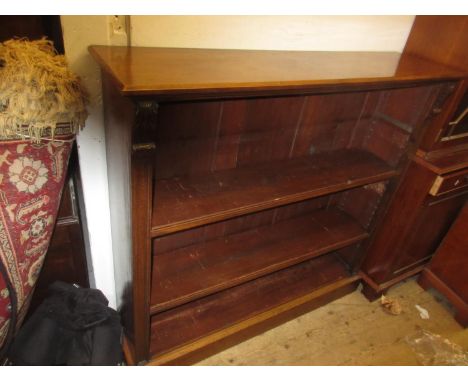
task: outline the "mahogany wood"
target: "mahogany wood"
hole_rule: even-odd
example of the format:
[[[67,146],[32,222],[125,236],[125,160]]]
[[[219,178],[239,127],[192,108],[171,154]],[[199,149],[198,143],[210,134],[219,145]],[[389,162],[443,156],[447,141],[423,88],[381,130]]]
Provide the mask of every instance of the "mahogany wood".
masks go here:
[[[303,298],[297,299],[269,311],[233,325],[226,329],[212,334],[159,356],[155,356],[147,365],[190,365],[219,352],[291,320],[306,313],[318,308],[355,291],[358,285],[358,280],[351,282],[347,280],[337,282],[330,286],[325,286],[312,292]]]
[[[437,196],[445,194],[450,192],[457,191],[462,191],[468,187],[468,168],[447,174],[443,175],[437,176],[429,193],[433,196]]]
[[[205,98],[225,96],[254,95],[278,93],[283,94],[291,94],[313,90],[332,91],[338,84],[353,90],[353,85],[374,88],[394,87],[398,85],[413,85],[423,82],[461,78],[464,72],[413,56],[386,52],[297,52],[202,49],[91,46],[89,50],[92,55],[113,78],[122,94],[130,96],[150,95],[159,99],[187,98]]]
[[[468,303],[464,300],[451,288],[446,279],[440,279],[437,274],[433,273],[430,268],[425,268],[421,273],[418,279],[418,282],[421,287],[425,289],[433,288],[437,290],[445,296],[453,306],[456,310],[454,317],[455,319],[461,326],[466,327],[468,326]]]
[[[468,326],[468,287],[467,283],[468,273],[468,240],[467,236],[468,222],[468,204],[466,204],[453,224],[439,247],[430,263],[422,274],[420,284],[427,286],[431,286],[437,289],[447,297],[454,305],[457,310],[456,318],[464,326]]]
[[[468,245],[467,231],[468,223],[468,205],[465,205],[442,242],[428,268],[441,279],[446,279],[450,286],[463,300],[468,301],[467,274],[468,269],[467,265]]]
[[[428,158],[434,156],[430,151],[442,152],[435,155],[439,156],[449,154],[459,146],[468,144],[468,136],[463,136],[458,139],[447,139],[452,129],[450,122],[457,118],[457,112],[460,103],[464,98],[468,90],[468,81],[464,80],[457,83],[448,84],[442,89],[438,98],[433,108],[433,117],[432,122],[427,128],[420,144],[420,148],[425,151]]]
[[[412,233],[414,223],[419,215],[419,208],[422,206],[434,179],[434,175],[429,170],[416,164],[411,164],[403,175],[403,179],[401,183],[393,196],[391,205],[386,214],[385,219],[386,223],[380,226],[379,230],[371,242],[361,269],[371,278],[378,283],[382,283],[386,281],[389,273],[392,269],[392,265],[401,252],[400,248],[406,243],[406,238]],[[404,216],[404,221],[402,218],[402,211],[405,211]]]
[[[212,172],[289,159],[334,150],[353,147],[358,148],[362,146],[362,142],[370,128],[370,120],[379,104],[384,108],[386,104],[384,92],[360,92],[323,95],[257,98],[219,101],[161,103],[155,140],[157,146],[155,175],[157,179],[163,179]],[[414,93],[413,100],[407,100],[409,104],[414,104],[423,95]],[[421,86],[426,91],[432,86]],[[386,115],[382,109],[382,118]]]
[[[370,301],[374,301],[379,298],[380,298],[382,294],[386,294],[389,289],[396,284],[404,280],[416,275],[425,269],[426,263],[424,263],[402,273],[388,281],[381,284],[376,283],[364,273],[362,271],[360,274],[363,282],[362,287],[362,292],[365,297]]]
[[[424,123],[417,153],[412,163],[404,175],[376,234],[371,241],[362,269],[362,274],[366,282],[365,293],[368,297],[375,295],[407,276],[419,272],[429,260],[457,215],[467,196],[466,181],[466,174],[468,170],[468,137],[453,139],[454,126],[449,124],[461,113],[465,106],[468,87],[467,74],[461,80],[441,84],[439,90],[433,93],[431,111]],[[466,50],[468,35],[468,16],[417,16],[407,42],[404,53],[463,70],[468,72],[468,57]]]
[[[150,234],[151,226],[151,220],[153,177],[153,162],[155,146],[151,139],[155,124],[157,109],[157,104],[150,102],[146,102],[137,105],[133,134],[131,154],[131,188],[132,232],[133,272],[133,280],[137,280],[133,285],[134,338],[135,344],[135,358],[140,362],[148,359],[149,340],[149,306],[148,302],[150,298],[151,240]]]
[[[353,150],[341,150],[285,161],[268,163],[238,169],[221,171],[202,176],[161,180],[156,183],[155,188],[152,235],[157,236],[261,210],[311,198],[387,179],[396,175],[396,171],[368,152]]]
[[[425,261],[429,259],[434,253],[458,213],[466,198],[467,194],[466,189],[465,192],[456,193],[449,195],[444,195],[438,198],[433,198],[429,197],[421,208],[412,228],[413,230],[407,239],[406,245],[401,249],[402,251],[392,270],[393,275],[397,275],[410,267]]]
[[[342,193],[338,204],[338,208],[353,217],[360,225],[366,229],[370,228],[377,212],[383,196],[386,194],[388,182],[379,182],[356,188],[346,191]]]
[[[233,235],[221,237],[215,240],[182,248],[155,256],[153,263],[153,275],[151,299],[151,314],[239,284],[334,250],[350,245],[367,237],[367,233],[350,217],[334,209],[320,210],[294,219],[285,220],[273,225],[258,228]]]
[[[164,236],[153,239],[153,250],[155,255],[179,249],[188,246],[218,239],[221,237],[228,236],[269,225],[273,225],[284,220],[290,219],[314,212],[320,209],[336,207],[342,194],[338,193],[291,204],[246,215],[214,223]]]
[[[133,279],[133,324],[126,349],[134,352],[134,361],[161,364],[185,362],[256,333],[273,324],[351,291],[362,276],[355,273],[366,245],[362,244],[381,219],[399,175],[418,144],[423,129],[454,90],[465,72],[411,56],[385,53],[281,52],[154,48],[91,47],[90,52],[101,65],[114,97],[114,125],[132,132],[130,148],[127,153],[132,172],[122,165],[131,187]],[[131,117],[119,116],[118,110],[126,110],[129,98],[140,107],[128,109]],[[105,129],[118,147],[119,133],[110,125]],[[134,117],[133,129],[128,126]],[[156,115],[156,101],[160,108]]]
[[[466,54],[466,48],[468,45],[468,16],[416,16],[412,29],[407,41],[403,54],[408,54],[420,57],[435,62],[468,72],[468,54]],[[449,150],[457,145],[468,143],[468,137],[444,142],[441,139],[448,134],[451,129],[449,123],[454,117],[455,112],[459,104],[466,95],[468,83],[464,83],[457,90],[434,125],[429,128],[421,146],[426,151],[441,149]]]
[[[151,260],[149,254],[151,251],[151,241],[149,234],[151,227],[151,191],[152,175],[151,156],[146,152],[140,151],[132,154],[132,244],[134,257],[133,270],[133,280],[139,280],[133,283],[133,301],[134,323],[133,325],[136,357],[139,361],[148,359],[149,333],[149,309],[147,301],[149,301],[150,279],[149,270],[151,267]]]
[[[468,167],[468,146],[466,148],[439,156],[430,159],[425,157],[425,152],[419,151],[413,159],[421,165],[426,167],[435,173],[440,175],[441,174],[457,171]]]
[[[468,56],[465,52],[468,45],[468,16],[417,16],[414,21],[410,35],[404,49],[404,53],[418,56],[431,61],[462,69],[467,71],[468,65]],[[436,33],[428,33],[429,30]]]
[[[356,278],[349,275],[340,261],[331,253],[230,289],[196,301],[157,315],[152,317],[152,335],[151,352],[154,356],[212,334],[223,337],[229,335],[231,331],[237,331],[244,320],[262,321],[293,307],[301,305],[324,293],[324,287],[330,291],[354,282]],[[204,341],[212,341],[208,336]]]
[[[392,279],[396,279],[399,274],[420,265],[432,255],[453,221],[467,196],[467,191],[457,189],[436,197],[431,197],[429,193],[437,177],[434,173],[417,162],[412,162],[404,175],[403,179],[393,197],[392,202],[385,216],[385,224],[381,225],[369,246],[366,258],[361,268],[364,273],[378,285],[387,283]]]

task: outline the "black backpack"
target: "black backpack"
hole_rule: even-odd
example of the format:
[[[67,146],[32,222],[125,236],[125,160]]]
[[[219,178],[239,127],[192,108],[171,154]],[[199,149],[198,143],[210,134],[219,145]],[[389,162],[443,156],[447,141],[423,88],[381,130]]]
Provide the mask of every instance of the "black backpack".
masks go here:
[[[50,294],[18,332],[11,346],[8,356],[11,365],[123,365],[123,356],[121,344],[122,330],[119,314],[108,306],[108,301],[100,290],[95,289],[83,288],[61,282],[56,282],[50,286]]]

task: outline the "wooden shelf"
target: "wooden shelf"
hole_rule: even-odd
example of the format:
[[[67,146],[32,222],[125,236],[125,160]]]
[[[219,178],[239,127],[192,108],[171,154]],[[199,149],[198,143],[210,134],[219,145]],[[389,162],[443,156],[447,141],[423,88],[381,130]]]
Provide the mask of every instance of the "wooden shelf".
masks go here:
[[[425,153],[422,151],[418,151],[417,155],[414,158],[418,163],[428,168],[432,171],[439,175],[460,170],[468,167],[468,151],[465,146],[465,150],[456,151],[449,153],[444,152],[443,156],[439,154],[439,155],[433,158],[429,158],[425,157]]]
[[[327,210],[319,210],[309,214],[270,225],[246,231],[207,242],[156,255],[153,262],[151,301],[151,313],[155,313],[259,277],[323,254],[352,244],[367,238],[368,234],[354,219],[334,208]]]
[[[215,342],[281,314],[330,294],[335,290],[354,282],[360,277],[350,275],[343,264],[334,253],[330,253],[260,278],[230,289],[203,298],[159,314],[152,317],[151,330],[151,350],[152,362],[159,363],[164,363],[191,351],[204,347],[211,342]],[[162,359],[157,358],[163,353]]]
[[[403,55],[393,52],[355,52],[285,51],[165,48],[90,46],[89,52],[112,78],[122,95],[131,96],[150,95],[159,99],[190,98],[213,98],[221,95],[228,96],[272,94],[277,91],[283,94],[303,93],[309,91],[319,92],[336,90],[337,85],[351,90],[355,86],[377,88],[393,87],[397,84],[411,84],[463,77],[467,71],[459,70],[411,55]]]
[[[277,161],[244,168],[238,168],[197,176],[159,180],[154,187],[154,204],[152,216],[152,238],[258,211],[308,199],[388,179],[396,175],[396,171],[371,153],[355,149],[345,149],[282,161]]]

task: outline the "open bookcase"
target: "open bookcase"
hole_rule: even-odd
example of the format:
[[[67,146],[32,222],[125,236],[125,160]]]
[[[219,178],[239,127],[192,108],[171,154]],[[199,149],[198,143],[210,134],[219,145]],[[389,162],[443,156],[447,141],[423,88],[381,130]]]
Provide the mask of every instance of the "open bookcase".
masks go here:
[[[91,52],[103,68],[109,174],[121,186],[113,190],[124,198],[120,224],[131,224],[133,270],[126,346],[129,359],[157,364],[189,363],[355,290],[360,280],[358,271],[369,239],[377,226],[426,123],[437,113],[460,74],[456,71],[411,57],[380,53],[264,52],[147,48],[91,47]]]

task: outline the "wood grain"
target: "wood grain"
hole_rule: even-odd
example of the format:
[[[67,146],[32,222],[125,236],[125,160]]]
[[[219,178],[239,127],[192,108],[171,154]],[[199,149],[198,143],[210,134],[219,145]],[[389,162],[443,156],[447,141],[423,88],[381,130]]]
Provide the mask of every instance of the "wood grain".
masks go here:
[[[468,16],[430,16],[426,15],[416,17],[405,48],[404,53],[415,55],[429,60],[465,70],[468,68],[468,56],[465,49],[468,45]],[[437,33],[427,33],[431,31],[437,31]]]
[[[419,149],[414,159],[416,161],[420,164],[428,168],[432,171],[437,174],[443,174],[455,171],[461,170],[468,167],[468,147],[465,147],[463,150],[447,153],[430,158],[427,158],[427,153]]]
[[[468,287],[466,282],[468,274],[468,258],[467,254],[468,246],[467,232],[468,222],[468,204],[465,204],[447,234],[438,248],[431,262],[423,273],[421,282],[434,287],[444,294],[454,305],[457,310],[456,317],[463,326],[468,326]]]
[[[153,252],[155,256],[181,248],[203,242],[219,239],[220,237],[233,235],[244,231],[256,229],[267,225],[271,225],[306,214],[311,213],[319,209],[335,207],[339,193],[332,199],[329,195],[287,205],[233,218],[187,230],[159,237],[153,240]]]
[[[165,97],[187,97],[191,98],[238,94],[260,94],[280,90],[281,93],[310,91],[315,88],[328,88],[338,85],[356,85],[376,87],[389,86],[393,87],[397,84],[413,84],[428,81],[462,78],[464,72],[413,56],[387,52],[297,52],[201,49],[92,46],[88,49],[93,56],[114,79],[122,94],[130,96],[149,95],[161,99]]]
[[[404,274],[414,268],[418,268],[422,263],[427,262],[440,243],[460,209],[466,199],[466,190],[454,190],[436,197],[430,196],[429,193],[437,176],[425,166],[420,165],[419,162],[412,162],[404,174],[401,182],[394,194],[386,214],[384,222],[373,237],[361,269],[376,285],[391,284],[392,279],[396,280],[399,275]]]
[[[468,16],[464,15],[432,16],[416,16],[403,53],[416,56],[451,67],[466,71],[468,70],[468,56],[466,48],[468,44]],[[449,137],[453,132],[449,122],[457,117],[456,110],[468,91],[468,84],[466,80],[465,85],[459,86],[456,92],[450,98],[440,114],[435,119],[433,126],[430,126],[421,145],[426,151],[439,150],[451,151],[451,149],[463,144],[468,144],[468,136],[463,136],[448,140],[442,139]],[[465,80],[468,76],[468,75],[464,75]]]
[[[197,353],[215,349],[229,339],[255,334],[259,327],[324,302],[351,289],[360,276],[352,274],[365,247],[360,240],[374,231],[396,186],[396,180],[419,141],[424,127],[430,126],[423,141],[432,148],[440,133],[439,123],[446,118],[463,90],[461,80],[467,76],[467,68],[455,68],[410,54],[359,52],[293,52],[119,47],[94,46],[89,49],[109,78],[116,95],[140,105],[160,103],[160,114],[143,115],[137,110],[135,117],[144,119],[143,124],[134,124],[131,144],[154,143],[157,149],[153,151],[127,153],[131,166],[134,338],[134,361],[139,362],[152,356],[152,363],[173,363]],[[434,174],[422,165],[423,170],[402,185],[419,182],[417,192],[411,189],[397,193],[403,200],[403,207],[397,214],[392,207],[388,213],[397,225],[384,225],[383,236],[373,248],[379,254],[364,264],[373,281],[388,283],[420,268],[409,263],[422,260],[410,254],[396,260],[395,250],[405,249],[397,240],[414,237],[403,223],[421,225],[416,208],[427,208],[426,220],[440,220],[443,226],[460,198],[455,195],[447,216],[443,208],[424,204]],[[326,252],[345,245],[342,257]],[[112,135],[112,125],[105,132]]]
[[[154,237],[253,212],[328,194],[387,179],[396,175],[396,171],[374,156],[363,151],[350,149],[318,154],[306,157],[211,173],[204,176],[195,176],[157,181],[155,187],[152,236]]]
[[[464,290],[460,289],[456,291],[452,288],[453,286],[452,277],[446,278],[447,277],[440,278],[438,272],[433,272],[429,266],[424,268],[417,282],[425,289],[434,288],[444,295],[453,306],[455,309],[454,319],[464,328],[468,327],[468,304],[465,299],[458,293]],[[456,270],[464,269],[458,266],[451,269]],[[466,274],[462,274],[463,282],[466,278]],[[463,287],[465,292],[467,287]],[[466,283],[462,284],[466,286]],[[461,275],[457,275],[456,277]]]
[[[214,240],[193,245],[154,256],[151,301],[151,313],[155,313],[262,276],[362,240],[368,236],[364,229],[351,218],[335,209],[319,210],[301,217],[282,221],[273,225],[265,226],[233,235],[221,237]]]
[[[332,253],[289,268],[236,287],[159,314],[152,317],[151,351],[152,357],[204,337],[203,342],[210,342],[209,334],[225,336],[239,329],[238,324],[251,320],[259,321],[264,320],[270,315],[279,314],[281,310],[290,309],[294,306],[302,304],[314,297],[328,293],[341,286],[354,282],[358,278],[349,275],[342,264]]]

